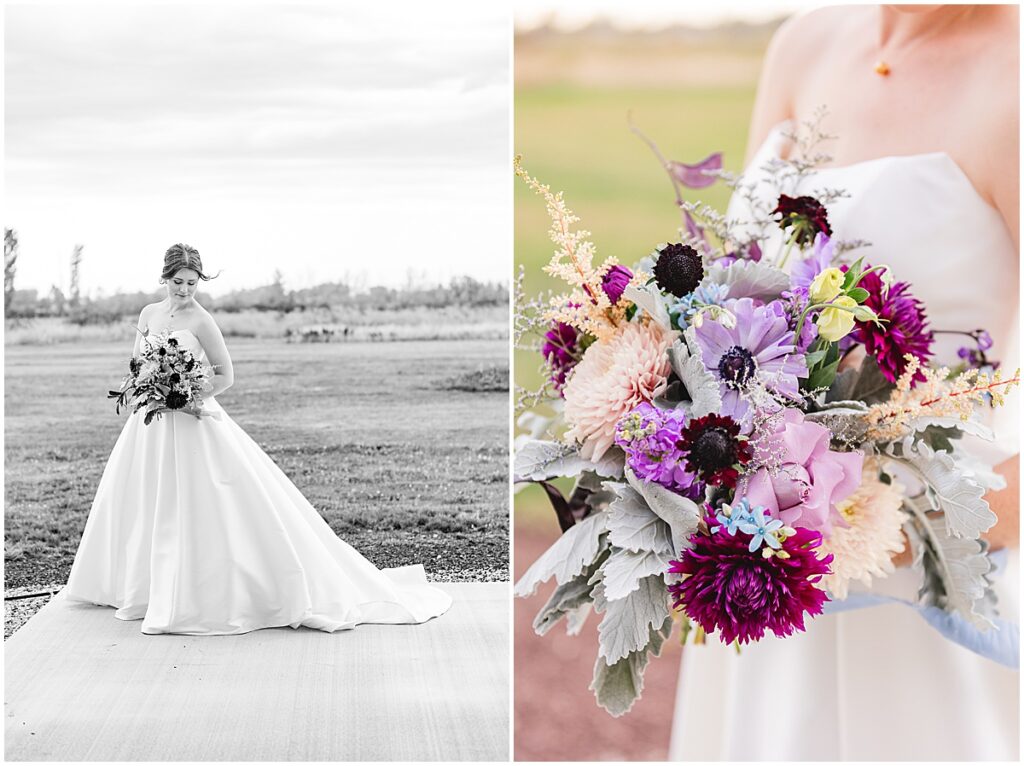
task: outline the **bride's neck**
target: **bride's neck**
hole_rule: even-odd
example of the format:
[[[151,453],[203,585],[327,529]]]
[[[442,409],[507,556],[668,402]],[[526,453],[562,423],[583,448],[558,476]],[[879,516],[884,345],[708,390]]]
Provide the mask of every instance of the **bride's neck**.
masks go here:
[[[881,5],[878,32],[878,46],[897,47],[910,42],[915,39],[939,34],[957,24],[965,22],[973,15],[984,10],[984,6],[970,5]]]

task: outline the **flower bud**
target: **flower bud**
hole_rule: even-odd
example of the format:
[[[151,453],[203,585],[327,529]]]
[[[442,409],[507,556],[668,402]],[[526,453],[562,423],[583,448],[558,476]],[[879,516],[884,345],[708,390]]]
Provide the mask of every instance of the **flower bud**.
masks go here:
[[[830,342],[837,342],[853,330],[855,322],[855,317],[853,313],[842,308],[835,308],[829,307],[822,310],[816,321],[819,336]],[[854,309],[857,305],[855,300],[845,295],[837,297],[831,305],[850,309]]]
[[[815,277],[809,288],[809,297],[813,303],[824,303],[830,301],[838,295],[844,282],[845,276],[839,268],[831,267],[824,270]]]

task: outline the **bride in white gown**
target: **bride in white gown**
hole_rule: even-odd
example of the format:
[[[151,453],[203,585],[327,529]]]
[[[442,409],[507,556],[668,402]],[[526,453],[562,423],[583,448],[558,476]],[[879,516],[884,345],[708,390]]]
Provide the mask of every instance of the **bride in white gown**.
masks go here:
[[[233,384],[232,366],[224,340],[212,317],[193,299],[199,282],[206,279],[198,251],[180,243],[167,250],[162,277],[167,287],[167,299],[143,308],[138,325],[142,331],[169,333],[215,371],[201,417],[172,411],[145,426],[143,411],[129,416],[104,471],[63,596],[71,601],[113,606],[119,619],[140,621],[143,634],[236,635],[262,628],[286,626],[335,631],[366,623],[420,623],[444,613],[453,602],[448,594],[427,584],[422,565],[379,570],[336,535],[272,460],[227,415],[215,397]],[[136,340],[136,355],[145,341],[141,335]]]
[[[809,117],[818,105],[828,105],[824,129],[837,138],[821,147],[834,161],[795,190],[807,195],[827,188],[844,190],[851,195],[828,206],[834,237],[871,242],[862,252],[871,264],[888,264],[926,306],[931,327],[937,330],[988,330],[996,344],[990,353],[1010,372],[1018,366],[1018,200],[1017,9],[1009,6],[857,7],[827,8],[792,20],[780,29],[768,53],[752,127],[747,179],[763,179],[757,192],[767,200],[778,196],[758,171],[772,156],[788,156],[787,119]],[[670,752],[678,760],[1017,760],[1019,756],[1019,673],[946,640],[907,605],[886,604],[811,619],[806,633],[782,640],[767,639],[737,652],[714,642],[684,650]],[[977,445],[1007,479],[1008,489],[988,496],[1001,520],[988,536],[995,547],[1006,547],[1007,566],[996,582],[1002,618],[1019,624],[1017,390],[996,420],[997,443]],[[916,572],[905,565],[870,591],[913,601],[919,582]],[[939,334],[933,347],[936,360],[954,363],[961,337]],[[743,202],[736,198],[730,216],[743,218]]]

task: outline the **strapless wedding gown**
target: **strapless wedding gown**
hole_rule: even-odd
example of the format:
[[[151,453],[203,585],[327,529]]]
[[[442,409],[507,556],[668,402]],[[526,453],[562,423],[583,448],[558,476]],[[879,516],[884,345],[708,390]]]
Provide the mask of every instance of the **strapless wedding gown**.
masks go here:
[[[1013,760],[1019,759],[1019,673],[946,640],[909,607],[890,603],[810,619],[807,632],[782,640],[770,638],[743,648],[741,655],[710,637],[707,645],[684,648],[670,754],[676,760]],[[999,214],[981,198],[964,173],[946,153],[931,154],[886,157],[820,171],[787,193],[811,194],[825,188],[844,189],[850,196],[828,205],[835,238],[869,240],[865,262],[892,265],[896,279],[911,282],[912,292],[925,303],[932,330],[989,330],[996,344],[990,353],[1011,373],[1018,365],[1018,254]],[[993,421],[998,441],[974,444],[994,465],[1017,452],[1017,401],[1021,394],[1015,390]],[[1014,550],[996,585],[1001,616],[1019,624],[1019,556]],[[753,160],[747,179],[761,178],[759,193],[774,201],[780,190],[770,189],[760,168],[782,150],[785,140],[779,125]],[[920,582],[917,573],[905,567],[874,585],[872,592],[913,600]],[[968,339],[936,335],[935,360],[956,363],[956,349]],[[734,197],[729,216],[743,219],[745,202]],[[764,250],[774,254],[778,239]]]
[[[213,414],[200,420],[189,414],[171,412],[145,426],[142,413],[130,415],[107,462],[63,596],[69,600],[116,607],[116,618],[140,621],[143,634],[227,635],[280,626],[304,626],[330,632],[350,628],[362,623],[420,623],[444,613],[452,604],[451,596],[427,584],[422,565],[380,570],[337,536],[281,470],[229,416],[212,397],[204,405]],[[174,332],[177,339],[205,361],[205,354],[197,338],[187,330]]]

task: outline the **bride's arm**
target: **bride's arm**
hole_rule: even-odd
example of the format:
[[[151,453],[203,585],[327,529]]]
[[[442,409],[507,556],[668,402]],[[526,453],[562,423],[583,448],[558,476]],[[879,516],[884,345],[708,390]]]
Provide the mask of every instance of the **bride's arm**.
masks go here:
[[[202,317],[196,334],[206,353],[208,361],[213,367],[215,373],[212,382],[212,389],[206,395],[215,397],[233,385],[234,379],[232,362],[221,332],[212,317],[207,312]]]
[[[141,352],[141,346],[143,338],[143,333],[148,329],[148,322],[149,306],[147,305],[141,310],[137,326],[138,331],[135,335],[132,355],[137,358]]]
[[[989,541],[993,549],[1006,548],[1019,548],[1019,530],[1020,496],[1019,490],[1020,478],[1020,461],[1018,453],[996,467],[996,471],[1005,478],[1007,485],[1003,490],[987,493],[986,498],[998,519],[998,524],[982,537]]]

